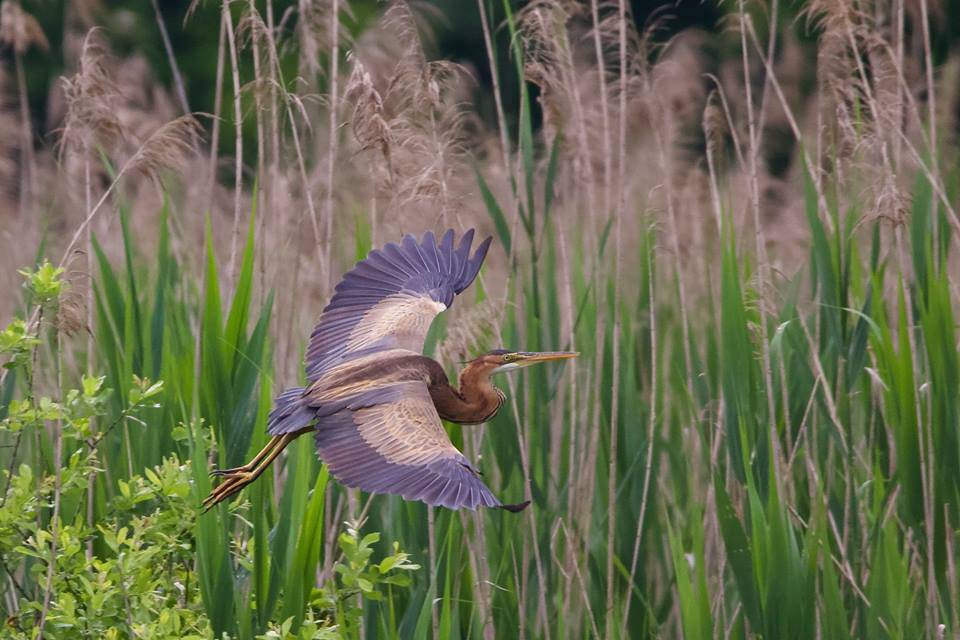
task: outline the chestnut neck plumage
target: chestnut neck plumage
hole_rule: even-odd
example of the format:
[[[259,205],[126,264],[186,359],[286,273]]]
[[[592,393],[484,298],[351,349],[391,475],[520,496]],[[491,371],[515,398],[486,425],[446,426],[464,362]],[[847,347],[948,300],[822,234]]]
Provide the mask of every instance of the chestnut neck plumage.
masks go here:
[[[499,410],[505,400],[504,394],[491,383],[490,377],[496,367],[484,361],[472,361],[459,374],[459,389],[455,389],[446,379],[435,380],[430,386],[429,390],[435,406],[441,418],[458,424],[480,424],[493,418]]]

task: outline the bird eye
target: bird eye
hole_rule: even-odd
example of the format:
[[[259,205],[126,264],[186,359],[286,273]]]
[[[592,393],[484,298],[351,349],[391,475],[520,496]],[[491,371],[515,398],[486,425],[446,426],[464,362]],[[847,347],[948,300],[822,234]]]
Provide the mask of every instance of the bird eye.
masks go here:
[[[515,358],[515,354],[509,353],[503,355],[503,361],[506,363],[512,362]]]

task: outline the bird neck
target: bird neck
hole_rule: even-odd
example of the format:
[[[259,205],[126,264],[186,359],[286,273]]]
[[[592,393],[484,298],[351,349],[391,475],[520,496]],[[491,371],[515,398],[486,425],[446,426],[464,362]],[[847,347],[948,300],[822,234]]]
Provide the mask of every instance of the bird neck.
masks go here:
[[[493,418],[499,410],[505,399],[503,393],[493,385],[490,379],[490,372],[468,365],[459,375],[459,389],[455,389],[445,380],[430,388],[430,392],[438,412],[442,419],[461,424],[477,424],[485,422]]]

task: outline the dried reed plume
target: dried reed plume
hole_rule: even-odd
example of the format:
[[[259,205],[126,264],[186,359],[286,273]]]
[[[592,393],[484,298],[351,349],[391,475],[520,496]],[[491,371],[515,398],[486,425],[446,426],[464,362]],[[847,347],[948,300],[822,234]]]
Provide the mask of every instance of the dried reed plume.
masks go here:
[[[480,304],[472,308],[469,313],[459,317],[457,322],[450,324],[446,337],[437,347],[437,354],[440,362],[449,366],[455,366],[471,357],[486,344],[493,334],[500,321],[502,314],[502,309],[497,301],[488,298]]]
[[[519,33],[524,43],[524,55],[523,70],[525,79],[539,87],[545,140],[552,146],[553,141],[570,123],[569,118],[579,119],[580,105],[578,92],[573,84],[576,78],[572,51],[567,25],[578,6],[538,0],[524,7],[518,14]],[[570,150],[576,150],[578,155],[588,152],[581,139],[580,144],[570,145]]]
[[[15,0],[4,0],[0,8],[0,45],[11,48],[18,55],[23,55],[32,45],[44,50],[49,50],[49,43],[38,22],[32,15],[23,10],[19,2]]]
[[[297,22],[297,32],[300,51],[300,64],[301,72],[306,76],[311,76],[324,71],[321,63],[324,55],[330,51],[330,47],[334,37],[332,9],[334,5],[328,0],[297,0],[299,18]],[[341,42],[347,33],[341,26],[340,31],[337,35]],[[341,22],[337,21],[338,27]]]
[[[89,274],[83,267],[74,267],[71,263],[80,256],[79,252],[75,252],[69,263],[68,269],[64,275],[65,288],[61,293],[57,305],[55,323],[58,330],[67,336],[71,336],[82,330],[93,331],[88,325],[88,300],[87,295],[91,284]]]
[[[391,131],[384,115],[384,102],[374,84],[370,74],[361,61],[356,60],[345,90],[344,101],[351,106],[351,116],[350,125],[361,150],[375,149],[380,151],[389,164],[390,142]]]
[[[60,140],[61,157],[64,150],[71,144],[87,153],[97,146],[111,148],[124,138],[124,132],[117,115],[118,89],[106,66],[107,49],[99,38],[99,30],[94,28],[87,33],[82,48],[78,71],[72,77],[61,79],[67,104],[67,116]]]
[[[148,137],[131,158],[129,162],[129,170],[155,177],[166,171],[175,171],[182,167],[191,154],[195,151],[194,140],[203,133],[203,128],[192,113],[179,117],[163,125]]]
[[[354,62],[355,73],[350,84],[352,93],[357,139],[362,147],[387,141],[389,145],[390,184],[394,205],[401,208],[415,201],[421,212],[425,204],[437,210],[443,220],[455,211],[464,191],[453,187],[468,175],[465,165],[468,115],[464,106],[465,90],[473,80],[462,66],[445,61],[428,61],[414,15],[406,3],[395,3],[385,12],[380,28],[394,38],[398,46],[397,61],[381,81],[386,87],[382,90],[376,89],[378,81],[358,55]]]

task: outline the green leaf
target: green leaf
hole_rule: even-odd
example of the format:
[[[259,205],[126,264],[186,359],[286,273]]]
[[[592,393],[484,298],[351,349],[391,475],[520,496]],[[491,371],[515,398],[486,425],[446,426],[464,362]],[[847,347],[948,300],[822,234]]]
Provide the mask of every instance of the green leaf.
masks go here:
[[[741,602],[752,629],[764,629],[756,579],[754,573],[753,549],[725,488],[723,480],[720,476],[714,476],[715,499],[720,532]]]
[[[503,246],[505,252],[508,256],[512,254],[512,249],[510,231],[507,221],[500,206],[478,168],[474,167],[475,173],[481,196],[484,202],[486,210],[492,220],[500,242]]]

